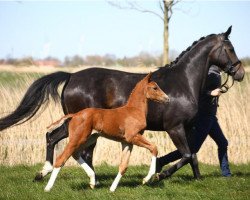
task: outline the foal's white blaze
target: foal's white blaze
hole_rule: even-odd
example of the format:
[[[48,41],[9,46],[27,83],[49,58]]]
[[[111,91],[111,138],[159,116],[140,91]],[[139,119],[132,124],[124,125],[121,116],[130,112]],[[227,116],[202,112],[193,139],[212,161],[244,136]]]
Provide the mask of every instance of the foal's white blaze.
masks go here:
[[[95,173],[82,158],[81,156],[78,160],[78,162],[80,165],[84,170],[86,172],[90,179],[90,186],[93,190],[96,184],[95,179]]]
[[[143,184],[147,183],[154,174],[155,174],[156,170],[156,158],[157,157],[153,156],[151,162],[150,168],[148,174],[143,180]]]
[[[110,191],[113,192],[115,191],[117,187],[119,182],[122,177],[121,173],[119,172],[117,175],[110,188]]]
[[[47,185],[44,190],[47,192],[49,192],[53,186],[57,176],[61,168],[61,167],[57,168],[54,168],[52,172],[51,176]]]

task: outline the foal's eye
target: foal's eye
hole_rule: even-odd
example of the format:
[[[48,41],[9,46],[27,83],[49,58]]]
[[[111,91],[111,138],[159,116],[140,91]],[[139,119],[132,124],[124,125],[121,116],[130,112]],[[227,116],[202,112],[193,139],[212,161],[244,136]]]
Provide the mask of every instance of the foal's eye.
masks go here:
[[[153,87],[154,90],[157,90],[157,87]]]

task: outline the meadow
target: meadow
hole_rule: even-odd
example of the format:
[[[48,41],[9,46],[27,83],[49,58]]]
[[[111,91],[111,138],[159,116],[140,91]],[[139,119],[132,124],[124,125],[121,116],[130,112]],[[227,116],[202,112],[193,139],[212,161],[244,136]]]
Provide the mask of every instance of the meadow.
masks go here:
[[[209,200],[241,200],[245,200],[249,199],[250,193],[250,177],[249,169],[250,165],[232,165],[231,168],[234,175],[230,178],[225,178],[221,177],[218,167],[209,165],[201,164],[200,167],[203,177],[201,180],[194,180],[191,171],[191,167],[185,167],[180,170],[173,176],[169,179],[149,185],[141,185],[142,179],[147,173],[148,166],[135,166],[129,167],[127,173],[122,179],[115,193],[110,193],[109,188],[117,173],[117,168],[109,165],[101,165],[96,168],[97,175],[100,182],[99,186],[93,190],[88,186],[89,179],[80,167],[66,167],[62,169],[58,177],[52,190],[48,193],[43,192],[49,177],[47,177],[41,182],[32,182],[33,176],[36,171],[41,168],[41,164],[33,166],[26,166],[22,165],[10,167],[6,166],[0,166],[0,199],[16,199],[23,200],[30,199],[34,200],[47,199],[53,200],[80,199],[99,199],[103,200],[110,199],[115,199],[119,200],[130,199],[138,200],[145,199],[155,200],[161,199],[170,200],[174,199],[183,200],[192,200],[196,199]]]
[[[44,162],[45,158],[45,139],[46,127],[54,121],[60,118],[63,114],[59,103],[51,102],[42,108],[38,115],[37,115],[29,121],[21,125],[10,128],[1,132],[0,137],[0,161],[1,165],[6,165],[27,164],[32,165],[38,163]],[[250,121],[250,106],[249,102],[250,90],[250,73],[246,73],[246,77],[242,83],[235,83],[233,87],[226,94],[222,95],[219,105],[218,118],[224,132],[229,141],[229,156],[230,162],[237,164],[245,163],[249,163],[250,159],[250,153],[248,150],[250,146],[250,126],[248,122]],[[49,72],[45,71],[34,72],[36,71],[28,68],[26,69],[33,72],[19,71],[17,72],[13,71],[0,71],[0,97],[1,101],[0,108],[0,117],[6,115],[16,108],[27,89],[34,80]],[[94,153],[94,165],[98,165],[105,163],[112,165],[118,165],[120,161],[117,157],[121,152],[121,147],[120,143],[114,142],[100,137]],[[145,134],[148,139],[158,145],[159,151],[159,156],[163,155],[175,149],[168,135],[164,132],[157,132],[147,131]],[[198,154],[199,161],[209,164],[214,164],[218,165],[217,154],[217,148],[214,142],[208,137]],[[143,148],[135,147],[132,153],[130,164],[135,165],[147,164],[150,163],[150,153]],[[122,70],[140,72],[147,72],[155,70],[151,68],[118,68]],[[67,140],[65,140],[56,145],[56,154],[60,153]],[[76,165],[75,161],[71,159],[67,165]],[[69,69],[72,71],[80,69]]]

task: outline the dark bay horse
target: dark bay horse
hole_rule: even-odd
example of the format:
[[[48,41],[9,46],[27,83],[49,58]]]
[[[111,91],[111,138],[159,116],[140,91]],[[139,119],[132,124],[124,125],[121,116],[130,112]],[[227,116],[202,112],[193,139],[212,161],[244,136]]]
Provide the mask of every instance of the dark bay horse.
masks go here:
[[[239,60],[229,39],[231,28],[230,26],[226,32],[219,34],[213,34],[203,37],[196,41],[184,51],[170,64],[160,68],[152,74],[152,80],[156,81],[162,90],[168,94],[171,100],[168,106],[151,102],[149,104],[147,120],[147,130],[162,131],[167,131],[174,144],[183,156],[181,160],[164,173],[168,177],[184,165],[190,162],[195,178],[200,177],[196,155],[191,153],[186,136],[189,132],[198,109],[199,97],[205,83],[209,67],[212,65],[216,65],[231,76],[237,81],[242,81],[245,73],[244,69]],[[32,84],[26,93],[18,107],[9,115],[0,120],[0,131],[13,125],[27,121],[36,114],[42,104],[48,101],[50,94],[55,100],[59,96],[57,91],[58,87],[61,83],[65,83],[61,96],[61,103],[65,114],[71,113],[75,113],[85,108],[91,107],[104,108],[115,108],[124,104],[127,100],[136,83],[143,78],[146,74],[137,74],[105,69],[92,68],[71,74],[64,72],[59,72],[47,75],[39,79]],[[36,177],[37,180],[42,178],[48,173],[52,171],[53,155],[54,147],[59,141],[68,136],[67,124],[46,134],[47,144],[47,148],[46,161],[42,171]],[[95,144],[87,151],[83,152],[82,156],[91,165],[93,151]]]
[[[148,109],[148,100],[156,101],[161,103],[165,103],[169,102],[169,98],[159,87],[156,83],[150,80],[152,74],[150,72],[146,77],[141,80],[135,87],[131,93],[126,104],[120,107],[111,109],[93,108],[87,108],[76,113],[66,115],[56,122],[53,123],[49,128],[51,132],[64,124],[65,122],[68,123],[69,141],[61,155],[58,156],[55,162],[53,170],[47,186],[45,187],[45,191],[50,191],[53,186],[59,172],[71,155],[73,156],[88,174],[90,178],[90,185],[93,189],[96,183],[95,178],[95,173],[80,156],[79,152],[83,152],[80,147],[85,146],[89,146],[92,142],[96,143],[96,140],[92,140],[91,135],[97,132],[102,136],[122,143],[123,150],[122,155],[121,162],[119,166],[119,171],[113,183],[110,188],[110,191],[114,192],[122,176],[123,176],[127,169],[133,145],[136,145],[148,149],[152,155],[152,159],[150,169],[147,176],[143,179],[143,183],[147,183],[156,171],[156,159],[158,152],[156,145],[155,145],[150,142],[142,135],[146,127],[146,120]]]

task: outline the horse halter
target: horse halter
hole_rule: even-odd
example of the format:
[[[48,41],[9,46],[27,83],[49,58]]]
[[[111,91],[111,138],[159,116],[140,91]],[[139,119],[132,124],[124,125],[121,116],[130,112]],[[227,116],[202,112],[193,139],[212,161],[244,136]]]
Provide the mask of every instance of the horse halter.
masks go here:
[[[232,76],[233,75],[239,70],[239,64],[241,64],[241,62],[238,58],[232,57],[231,53],[228,51],[231,51],[227,48],[225,48],[225,42],[231,42],[228,40],[224,40],[222,46],[221,45],[221,50],[222,52],[222,48],[223,48],[227,57],[229,61],[224,71],[226,73]]]
[[[218,56],[218,59],[224,49],[226,55],[228,59],[228,61],[227,65],[223,71],[227,74],[227,77],[225,82],[220,86],[221,92],[222,93],[226,93],[234,84],[234,79],[232,79],[232,83],[231,86],[228,86],[227,84],[229,77],[229,75],[232,76],[239,70],[241,62],[237,57],[235,59],[234,55],[232,58],[232,56],[229,49],[225,47],[225,43],[227,42],[231,42],[227,39],[226,39],[222,41],[223,43],[220,48],[221,48],[220,52]]]

